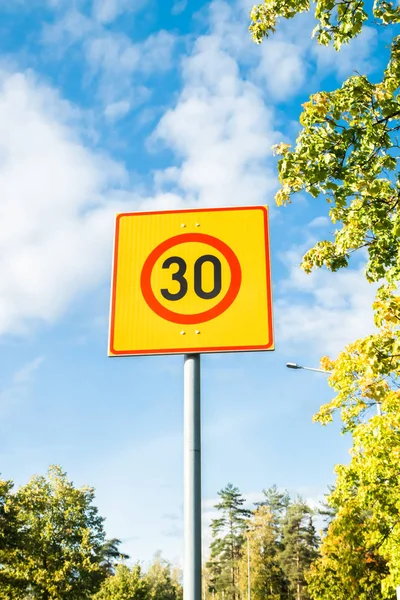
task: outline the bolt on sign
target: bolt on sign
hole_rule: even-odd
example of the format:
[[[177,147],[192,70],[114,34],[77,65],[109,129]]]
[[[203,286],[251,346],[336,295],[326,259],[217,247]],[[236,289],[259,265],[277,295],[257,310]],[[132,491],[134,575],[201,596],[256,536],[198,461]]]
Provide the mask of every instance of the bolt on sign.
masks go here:
[[[257,206],[173,211],[126,213],[117,215],[115,237],[109,344],[110,356],[273,350],[272,302],[268,224],[268,208]]]

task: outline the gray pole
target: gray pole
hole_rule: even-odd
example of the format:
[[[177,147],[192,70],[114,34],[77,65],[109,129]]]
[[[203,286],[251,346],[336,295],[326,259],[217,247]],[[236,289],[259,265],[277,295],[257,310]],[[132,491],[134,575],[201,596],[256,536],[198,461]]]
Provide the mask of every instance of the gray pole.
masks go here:
[[[250,565],[250,545],[249,536],[247,532],[247,548],[248,554],[247,559],[248,565],[247,563],[248,571],[248,600],[251,600],[251,584]]]
[[[376,405],[377,415],[380,416],[382,415],[381,406],[380,402],[376,402]]]
[[[200,394],[200,354],[190,354],[184,356],[184,600],[201,600],[202,563],[201,558],[201,427]]]

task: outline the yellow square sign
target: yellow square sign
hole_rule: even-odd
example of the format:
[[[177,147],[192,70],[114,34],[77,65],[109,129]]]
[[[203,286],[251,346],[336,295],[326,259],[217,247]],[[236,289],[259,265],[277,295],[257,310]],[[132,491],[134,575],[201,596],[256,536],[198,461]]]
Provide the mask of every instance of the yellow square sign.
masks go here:
[[[267,208],[258,206],[226,208],[118,214],[116,224],[111,307],[109,351],[110,356],[269,350],[273,350],[272,301]]]

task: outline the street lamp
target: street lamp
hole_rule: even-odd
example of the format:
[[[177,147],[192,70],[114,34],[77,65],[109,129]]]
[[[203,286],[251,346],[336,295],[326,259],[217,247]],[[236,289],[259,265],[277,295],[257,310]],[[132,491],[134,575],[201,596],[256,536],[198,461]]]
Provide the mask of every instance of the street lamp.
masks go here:
[[[301,369],[306,370],[323,373],[327,374],[331,374],[332,372],[320,369],[302,366],[296,363],[288,362],[287,364],[286,362],[286,367],[292,369]]]
[[[286,367],[292,369],[300,369],[312,371],[322,373],[328,374],[332,374],[332,372],[330,371],[315,368],[307,367],[292,362],[288,362],[287,364],[286,362]],[[382,413],[381,411],[381,407],[379,402],[376,402],[376,408],[378,417],[379,415],[380,417]]]

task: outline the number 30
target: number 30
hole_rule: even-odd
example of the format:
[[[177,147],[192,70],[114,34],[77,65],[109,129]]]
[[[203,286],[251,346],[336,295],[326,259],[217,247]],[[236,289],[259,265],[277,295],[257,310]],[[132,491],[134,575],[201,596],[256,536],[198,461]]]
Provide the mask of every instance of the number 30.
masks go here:
[[[203,299],[212,299],[220,294],[222,286],[222,266],[220,260],[216,257],[212,255],[204,255],[197,259],[194,265],[194,290],[197,296]],[[162,266],[163,269],[167,269],[174,264],[178,266],[178,270],[172,275],[172,280],[177,281],[180,285],[179,291],[172,293],[166,288],[161,289],[161,293],[166,300],[175,301],[182,299],[186,294],[188,290],[188,282],[184,276],[188,266],[183,258],[176,256],[172,256],[165,260]],[[214,285],[211,291],[204,291],[202,283],[202,266],[208,262],[214,266]]]

